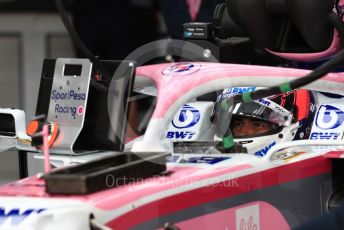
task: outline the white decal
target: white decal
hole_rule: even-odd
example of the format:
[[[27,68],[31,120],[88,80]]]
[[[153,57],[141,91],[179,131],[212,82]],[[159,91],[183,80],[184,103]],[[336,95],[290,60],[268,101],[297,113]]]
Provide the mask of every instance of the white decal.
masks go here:
[[[257,204],[255,205],[253,205],[242,208],[236,210],[236,230],[259,230],[260,228],[260,218],[259,205]]]

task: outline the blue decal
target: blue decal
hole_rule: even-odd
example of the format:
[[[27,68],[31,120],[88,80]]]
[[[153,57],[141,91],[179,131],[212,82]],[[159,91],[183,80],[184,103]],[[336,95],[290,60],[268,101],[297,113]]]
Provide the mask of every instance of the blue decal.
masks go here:
[[[177,64],[171,67],[170,68],[171,71],[174,72],[178,73],[187,71],[191,70],[194,66],[194,64]]]
[[[172,155],[173,156],[168,156],[167,158],[167,162],[173,163],[171,162],[177,162],[180,156]]]
[[[225,160],[230,159],[230,157],[191,157],[193,158],[184,159],[186,160],[181,163],[198,163],[215,164]]]
[[[310,139],[317,140],[337,140],[340,135],[340,133],[328,132],[313,132],[310,137]]]
[[[173,132],[175,131],[168,131],[166,137],[166,138],[171,139],[175,138],[178,139],[190,139],[194,136],[195,132],[186,131],[182,131],[178,132],[179,131]]]
[[[276,142],[274,142],[265,147],[255,153],[255,155],[261,157],[265,156],[269,149],[271,149],[275,144],[276,146]]]
[[[180,113],[177,119],[175,117],[172,121],[172,125],[176,128],[180,129],[185,128],[189,128],[197,124],[200,119],[200,112],[196,109],[188,105],[184,105],[182,108]]]
[[[255,87],[236,87],[232,88],[226,92],[229,92],[233,94],[235,94],[247,92],[251,92],[255,90],[257,88]]]
[[[54,113],[59,114],[71,114],[74,119],[75,119],[75,116],[77,112],[77,108],[74,106],[63,105],[59,104],[55,104]],[[79,115],[82,114],[81,112]]]
[[[167,75],[174,74],[172,75],[182,76],[186,75],[191,74],[199,70],[201,65],[197,63],[179,63],[170,66],[164,70],[162,72],[163,75]]]
[[[241,94],[247,92],[251,92],[255,90],[257,88],[255,87],[235,87],[233,88],[228,88],[223,91],[221,95],[217,98],[218,100],[222,98],[226,98],[230,96],[236,95],[237,94]]]
[[[79,108],[78,112],[75,106],[70,106],[68,101],[72,100],[73,101],[85,101],[86,99],[86,94],[84,93],[78,93],[73,90],[71,90],[67,92],[61,92],[54,90],[51,93],[51,99],[55,101],[54,113],[59,114],[71,114],[74,119],[77,112],[80,115],[83,113],[83,107],[79,107]]]
[[[268,101],[262,98],[261,98],[257,100],[258,102],[264,105],[269,106],[271,103]]]
[[[341,110],[333,106],[327,105],[321,105],[316,115],[316,121],[315,123],[317,127],[327,130],[328,129],[334,129],[340,126],[344,121],[344,112]]]
[[[53,90],[51,94],[51,99],[56,101],[61,100],[71,100],[84,101],[86,98],[86,94],[84,93],[78,93],[73,90],[71,90],[67,92],[59,92],[55,90]]]
[[[41,212],[45,210],[46,209],[31,209],[21,210],[18,208],[16,208],[9,210],[7,213],[4,208],[0,208],[0,225],[2,225],[7,219],[11,219],[11,225],[18,225],[30,215],[30,214],[35,213],[39,214]]]

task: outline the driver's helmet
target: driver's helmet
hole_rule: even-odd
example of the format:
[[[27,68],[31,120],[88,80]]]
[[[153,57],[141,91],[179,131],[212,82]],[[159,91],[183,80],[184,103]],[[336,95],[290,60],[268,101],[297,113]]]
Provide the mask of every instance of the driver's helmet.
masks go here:
[[[234,106],[230,123],[232,134],[234,138],[234,141],[242,145],[247,149],[248,153],[254,154],[257,156],[264,156],[271,147],[280,142],[284,142],[303,139],[308,139],[316,110],[314,96],[312,92],[308,90],[300,89],[272,96],[267,98],[263,98],[255,101],[239,103]],[[263,122],[266,124],[265,131],[260,130],[258,133],[246,132],[238,134],[234,126],[238,125],[244,119],[253,121],[253,124],[260,126]],[[226,89],[222,94],[220,98],[231,96]]]

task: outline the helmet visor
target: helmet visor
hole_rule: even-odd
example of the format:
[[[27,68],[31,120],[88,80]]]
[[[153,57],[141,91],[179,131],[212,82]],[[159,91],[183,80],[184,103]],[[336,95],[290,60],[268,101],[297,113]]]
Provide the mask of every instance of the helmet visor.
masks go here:
[[[239,116],[254,118],[258,119],[262,121],[266,121],[276,126],[290,126],[293,116],[291,112],[285,109],[279,105],[271,101],[265,100],[261,100],[249,102],[238,103],[234,105],[232,98],[226,98],[216,102],[214,114],[215,116],[216,128],[217,132],[216,133],[218,137],[222,137],[230,131],[232,116],[238,117]]]
[[[248,102],[236,104],[234,107],[232,114],[235,115],[239,115],[243,116],[256,118],[261,120],[270,122],[276,124],[280,126],[288,126],[291,124],[292,116],[291,112],[290,112],[282,107],[271,101],[269,101],[268,104],[266,100],[265,103],[267,104],[263,104],[256,101],[251,101],[253,102]]]

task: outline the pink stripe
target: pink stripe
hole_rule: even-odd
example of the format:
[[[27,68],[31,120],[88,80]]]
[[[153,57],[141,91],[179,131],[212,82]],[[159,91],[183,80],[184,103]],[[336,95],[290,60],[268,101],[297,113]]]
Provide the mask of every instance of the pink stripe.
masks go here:
[[[331,151],[327,153],[324,155],[326,158],[332,158],[337,159],[338,157],[338,159],[342,157],[340,156],[344,156],[344,151]]]
[[[219,63],[200,63],[200,70],[195,72],[190,71],[190,75],[178,75],[178,73],[173,73],[176,75],[166,76],[162,74],[164,72],[171,66],[176,64],[162,64],[147,66],[142,66],[137,68],[137,76],[145,76],[155,81],[158,89],[158,99],[156,109],[153,115],[153,118],[162,118],[169,107],[182,95],[190,90],[210,81],[215,80],[229,78],[238,78],[248,76],[258,78],[262,78],[262,81],[266,81],[267,77],[276,77],[280,76],[294,78],[302,77],[311,72],[307,70],[273,67],[246,65],[223,64]],[[344,83],[344,73],[332,73],[321,79],[333,82]]]
[[[201,0],[187,0],[187,4],[188,4],[189,11],[192,21],[195,21],[200,9],[201,4]]]
[[[329,173],[331,169],[331,160],[322,156],[317,157],[267,170],[238,178],[239,186],[231,186],[233,178],[221,183],[208,185],[201,188],[164,198],[139,207],[132,211],[110,222],[109,225],[118,228],[126,229],[130,227],[158,217],[158,216],[176,212],[186,208],[210,202],[263,188],[325,173]],[[205,170],[201,168],[183,167],[170,168],[175,173],[165,178],[154,178],[147,180],[141,184],[135,184],[111,189],[85,196],[51,196],[44,191],[44,181],[35,177],[29,178],[0,187],[0,195],[5,196],[27,196],[50,197],[50,198],[59,197],[82,200],[104,210],[112,210],[150,195],[176,187],[181,186],[181,178],[187,178],[189,183],[198,181],[253,167],[249,165],[241,165],[230,168],[224,168],[213,171]],[[260,181],[260,183],[252,183],[255,181]]]
[[[291,164],[285,165],[257,173],[238,178],[239,186],[227,186],[231,181],[226,181],[215,186],[211,185],[158,200],[137,208],[134,210],[108,223],[107,225],[119,229],[127,229],[158,217],[166,215],[195,206],[226,198],[256,190],[280,184],[330,172],[331,170],[331,160],[327,159],[322,156],[309,159]],[[258,181],[260,183],[253,183]]]
[[[149,178],[145,180],[136,182],[126,186],[114,187],[116,181],[108,181],[110,189],[84,196],[52,196],[45,192],[44,186],[45,184],[44,180],[35,177],[31,177],[5,185],[0,187],[0,196],[21,196],[44,197],[59,197],[83,200],[91,203],[98,208],[105,210],[111,210],[125,205],[143,197],[154,194],[159,192],[189,184],[198,182],[205,179],[210,179],[225,174],[250,168],[252,166],[247,164],[231,167],[216,169],[210,171],[195,167],[174,167],[167,170],[174,173],[167,177],[157,177]],[[22,189],[24,185],[26,189]]]
[[[242,165],[227,168],[216,169],[209,171],[201,168],[185,167],[173,167],[168,171],[173,172],[170,176],[166,177],[157,177],[152,179],[148,179],[141,183],[132,184],[132,185],[115,188],[116,195],[114,195],[114,190],[106,190],[102,192],[96,193],[91,195],[92,203],[98,208],[105,210],[111,210],[117,207],[133,202],[138,199],[161,192],[171,189],[190,184],[199,182],[205,179],[210,179],[221,175],[246,169],[250,168],[253,166],[246,164]],[[115,202],[113,202],[114,196],[118,196],[122,197]]]
[[[43,144],[44,162],[44,167],[45,173],[46,173],[50,172],[51,168],[50,162],[50,158],[48,142],[48,125],[44,123],[42,132],[43,138]]]
[[[329,57],[333,55],[338,52],[341,48],[339,36],[337,32],[338,31],[335,31],[333,37],[334,35],[334,38],[329,48],[326,50],[322,52],[310,53],[282,53],[276,52],[266,49],[269,52],[275,55],[289,60],[300,61],[306,62],[307,61],[314,61],[319,60],[325,57]]]

